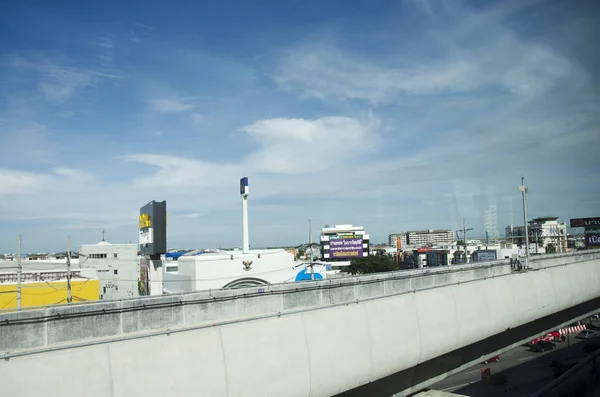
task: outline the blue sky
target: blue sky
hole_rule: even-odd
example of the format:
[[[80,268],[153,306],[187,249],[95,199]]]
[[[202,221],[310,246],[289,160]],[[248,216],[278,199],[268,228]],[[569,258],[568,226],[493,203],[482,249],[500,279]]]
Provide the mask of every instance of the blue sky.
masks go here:
[[[22,233],[25,251],[59,251],[69,234],[74,246],[98,241],[104,228],[109,242],[137,241],[138,209],[150,200],[168,200],[170,247],[238,246],[241,239],[239,177],[250,176],[250,220],[251,246],[297,244],[306,240],[309,217],[315,225],[347,223],[364,225],[375,241],[384,241],[390,232],[429,228],[459,228],[464,217],[476,236],[485,234],[483,215],[488,206],[497,206],[500,235],[507,224],[523,222],[517,186],[523,173],[530,188],[529,216],[555,215],[566,221],[571,217],[600,215],[599,50],[600,5],[594,1],[530,0],[489,2],[441,0],[163,2],[159,1],[1,1],[0,9],[0,252],[15,252],[17,235]]]

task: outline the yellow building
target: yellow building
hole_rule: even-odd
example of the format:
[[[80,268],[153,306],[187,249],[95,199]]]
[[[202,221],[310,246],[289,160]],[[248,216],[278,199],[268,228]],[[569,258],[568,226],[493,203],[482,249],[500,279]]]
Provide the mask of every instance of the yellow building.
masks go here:
[[[22,282],[21,305],[22,309],[44,306],[62,304],[66,304],[67,300],[67,284],[66,280],[56,280],[56,281]],[[96,301],[100,299],[99,279],[76,279],[71,281],[71,294],[73,303],[89,301]],[[17,308],[17,284],[13,282],[9,283],[0,283],[0,311],[11,311]]]

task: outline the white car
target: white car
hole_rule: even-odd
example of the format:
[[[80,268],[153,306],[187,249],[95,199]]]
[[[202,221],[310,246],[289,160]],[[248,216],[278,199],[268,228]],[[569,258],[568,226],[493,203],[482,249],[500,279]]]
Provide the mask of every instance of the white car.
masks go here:
[[[577,338],[584,339],[589,339],[595,337],[599,335],[594,331],[590,330],[582,330],[577,336]]]

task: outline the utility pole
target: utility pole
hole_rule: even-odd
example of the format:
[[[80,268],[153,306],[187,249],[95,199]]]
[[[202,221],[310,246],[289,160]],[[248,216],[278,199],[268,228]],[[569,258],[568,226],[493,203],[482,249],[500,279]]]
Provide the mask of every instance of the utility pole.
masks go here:
[[[539,244],[539,232],[540,234],[539,228],[539,224],[537,223],[535,223],[535,232],[536,244],[536,248],[535,252],[537,256],[539,254],[538,250]]]
[[[463,231],[463,236],[465,251],[465,260],[467,264],[469,261],[468,255],[467,236],[467,231],[473,230],[472,228],[468,228],[467,230],[465,223],[465,218],[463,218],[463,226],[462,233]]]
[[[311,274],[311,280],[314,280],[314,269],[313,265],[312,246],[312,236],[311,219],[309,219],[309,242],[310,262]]]
[[[67,236],[67,254],[66,258],[67,262],[67,303],[71,303],[72,302],[71,289],[71,277],[70,248],[70,236]]]
[[[524,178],[523,175],[521,179],[522,183],[518,189],[522,194],[523,208],[524,226],[526,247],[525,252],[526,250],[526,255],[525,268],[528,269],[529,267],[529,246],[528,229],[527,218],[526,199],[526,195],[528,192],[528,188],[524,184]]]
[[[21,310],[21,302],[22,288],[21,283],[22,273],[21,242],[21,235],[19,235],[18,238],[18,247],[17,270],[17,310]]]

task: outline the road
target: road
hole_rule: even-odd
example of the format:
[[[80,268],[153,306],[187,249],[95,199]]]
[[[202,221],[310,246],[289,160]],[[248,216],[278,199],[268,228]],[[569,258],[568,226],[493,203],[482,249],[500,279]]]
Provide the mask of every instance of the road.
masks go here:
[[[556,344],[556,350],[539,353],[530,352],[528,347],[520,346],[501,355],[498,362],[476,365],[429,387],[429,389],[454,393],[461,395],[473,397],[491,397],[495,396],[512,397],[520,397],[532,394],[554,379],[553,368],[549,365],[552,361],[571,357],[586,356],[583,348],[587,341],[575,338],[576,334],[570,336],[568,341]],[[506,375],[507,383],[501,386],[495,386],[481,382],[481,368],[490,368],[493,375],[502,372]],[[595,321],[592,325],[600,327],[600,322]]]

